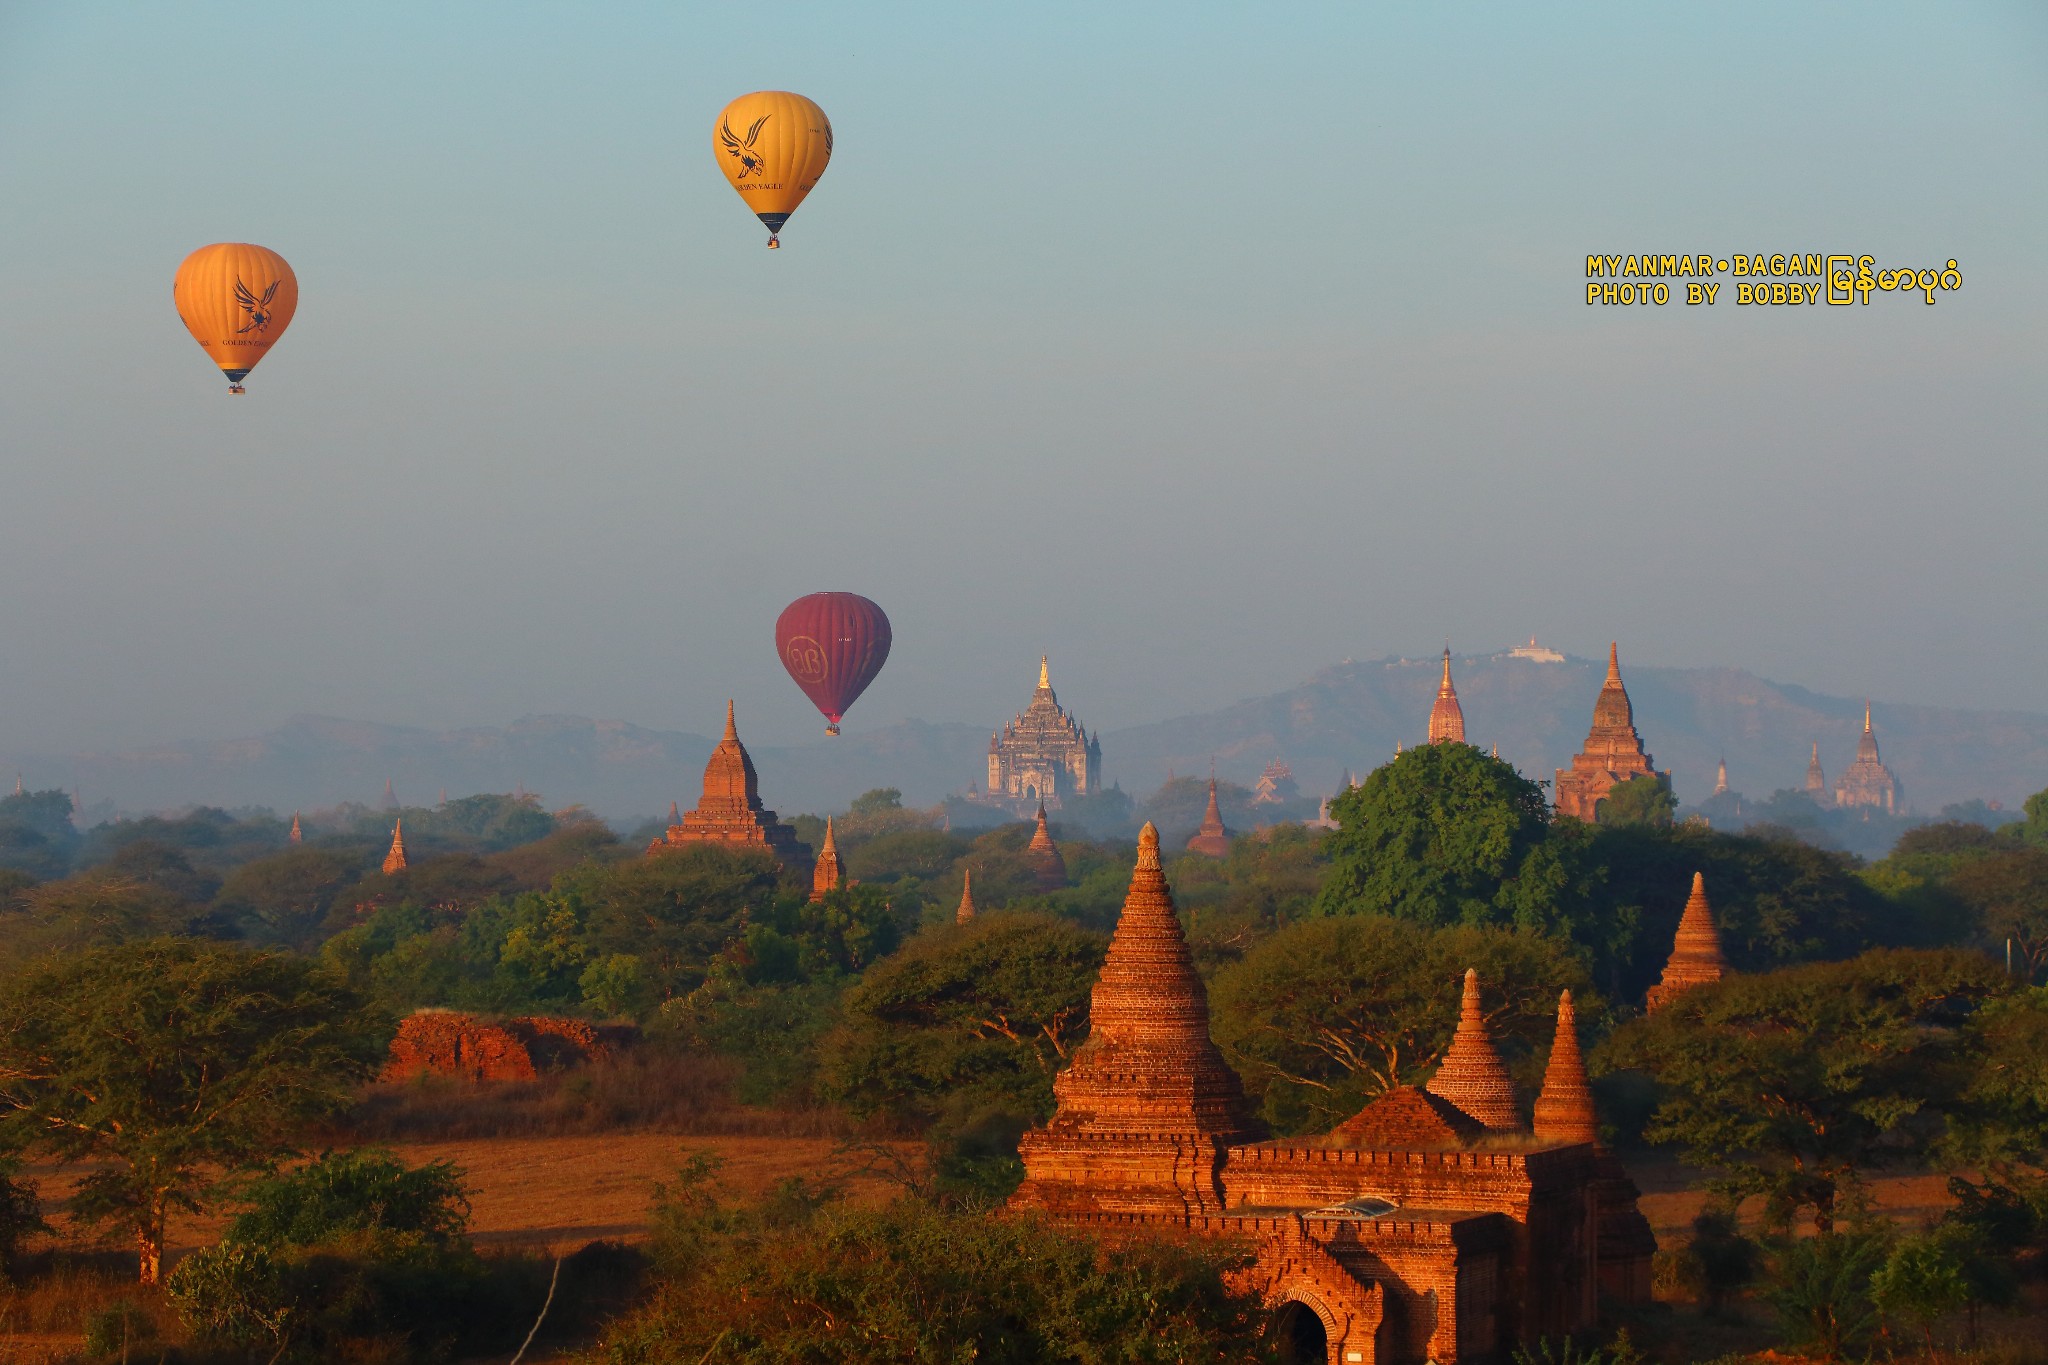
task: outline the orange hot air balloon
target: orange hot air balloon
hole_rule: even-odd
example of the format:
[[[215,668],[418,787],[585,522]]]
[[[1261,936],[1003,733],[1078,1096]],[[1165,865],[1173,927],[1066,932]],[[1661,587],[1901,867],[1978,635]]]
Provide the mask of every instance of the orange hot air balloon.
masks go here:
[[[735,190],[770,230],[769,248],[779,247],[778,233],[825,171],[833,149],[833,129],[821,108],[806,97],[785,91],[762,91],[741,96],[724,108],[714,129],[714,149],[720,167]]]
[[[175,307],[191,334],[227,376],[230,393],[244,393],[241,380],[255,367],[289,325],[298,303],[298,286],[294,273],[282,257],[267,248],[247,243],[216,243],[192,252],[178,268],[173,289]]]

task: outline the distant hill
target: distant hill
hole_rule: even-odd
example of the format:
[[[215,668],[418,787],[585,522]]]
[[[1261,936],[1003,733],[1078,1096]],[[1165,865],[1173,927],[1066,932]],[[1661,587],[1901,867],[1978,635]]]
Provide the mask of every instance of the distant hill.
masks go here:
[[[403,802],[429,804],[443,787],[452,795],[527,787],[555,808],[578,802],[614,820],[637,820],[694,801],[713,740],[694,733],[657,731],[615,720],[538,715],[501,727],[430,730],[303,716],[249,739],[68,756],[0,756],[1,771],[21,771],[32,786],[80,788],[88,804],[138,812],[199,803],[312,809],[348,800],[375,802],[389,777]],[[1210,712],[1101,734],[1106,774],[1136,797],[1152,792],[1171,772],[1206,775],[1212,759],[1219,775],[1249,786],[1270,759],[1289,761],[1304,793],[1331,791],[1344,769],[1361,774],[1422,737],[1438,678],[1439,659],[1343,662],[1292,688]],[[1646,743],[1659,766],[1673,771],[1680,799],[1695,803],[1710,794],[1717,759],[1727,757],[1731,785],[1755,801],[1803,782],[1809,747],[1817,739],[1830,782],[1852,760],[1862,719],[1861,699],[1828,697],[1728,668],[1672,669],[1633,665],[1624,657],[1623,670]],[[1904,785],[1909,805],[1926,813],[1973,798],[2011,807],[2048,784],[2048,715],[1878,703],[1874,720],[1885,760]],[[895,785],[913,804],[932,804],[984,773],[988,725],[913,722],[789,748],[751,744],[767,804],[786,813],[840,809],[863,789]],[[1585,736],[1605,660],[1535,661],[1502,653],[1453,659],[1469,737],[1539,779],[1567,761]]]

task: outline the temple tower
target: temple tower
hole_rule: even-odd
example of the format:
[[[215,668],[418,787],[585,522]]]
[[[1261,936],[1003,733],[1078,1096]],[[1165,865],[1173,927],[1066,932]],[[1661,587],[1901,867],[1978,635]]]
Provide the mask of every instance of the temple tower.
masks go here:
[[[1718,762],[1716,783],[1712,795],[1719,796],[1726,794],[1729,790],[1728,785],[1727,767],[1724,756]]]
[[[1001,730],[993,733],[988,750],[988,798],[1022,812],[1034,801],[1057,809],[1065,796],[1082,797],[1100,790],[1100,743],[1060,706],[1049,680],[1048,659],[1042,655],[1040,676],[1030,705]]]
[[[1428,729],[1428,743],[1465,742],[1464,717],[1451,675],[1451,655],[1447,644],[1443,654],[1440,686],[1430,714]]]
[[[1616,784],[1641,776],[1655,776],[1669,786],[1669,773],[1657,771],[1634,725],[1631,704],[1618,668],[1618,645],[1611,642],[1608,672],[1594,709],[1593,720],[1584,749],[1573,758],[1571,769],[1556,769],[1553,788],[1556,814],[1590,822],[1596,819],[1599,804]]]
[[[1219,1175],[1227,1148],[1255,1136],[1239,1080],[1210,1039],[1206,992],[1192,962],[1161,865],[1157,829],[1149,823],[1141,831],[1137,860],[1127,898],[1091,998],[1090,1034],[1054,1082],[1057,1111],[1046,1127],[1025,1134],[1019,1148],[1027,1173],[1013,1204],[1061,1211],[1187,1214],[1220,1212],[1224,1204]]]
[[[1464,977],[1460,1019],[1451,1044],[1425,1089],[1452,1104],[1490,1130],[1507,1132],[1526,1131],[1515,1102],[1514,1083],[1490,1038],[1481,1007],[1480,989],[1476,969],[1468,969]]]
[[[1597,1273],[1603,1290],[1625,1302],[1648,1302],[1652,1295],[1652,1258],[1657,1248],[1655,1236],[1637,1203],[1641,1193],[1613,1153],[1600,1140],[1595,1106],[1576,1031],[1575,1011],[1569,990],[1561,993],[1553,1049],[1535,1111],[1534,1134],[1542,1142],[1593,1144],[1596,1150],[1597,1173],[1593,1186],[1595,1208]]]
[[[734,704],[729,699],[724,734],[707,762],[702,794],[696,807],[649,845],[649,855],[689,843],[710,842],[769,848],[786,857],[795,856],[800,845],[792,829],[778,820],[774,811],[764,808],[758,792],[758,778],[752,761],[736,733]]]
[[[1569,989],[1560,994],[1553,1047],[1534,1112],[1533,1132],[1539,1140],[1561,1143],[1593,1143],[1598,1141],[1598,1123],[1590,1084],[1576,1032],[1575,1010]]]
[[[1185,846],[1188,851],[1219,858],[1227,854],[1229,847],[1229,836],[1221,818],[1215,777],[1212,775],[1209,785],[1207,805],[1203,821],[1197,833],[1190,838]]]
[[[1659,983],[1648,992],[1646,1009],[1654,1013],[1688,990],[1720,980],[1725,973],[1725,964],[1718,933],[1704,888],[1704,875],[1697,871],[1675,935],[1674,947]]]
[[[408,865],[407,856],[402,834],[402,817],[395,822],[391,845],[381,866],[382,872],[388,875],[405,870]]]
[[[1889,815],[1902,803],[1902,788],[1888,768],[1882,763],[1872,725],[1870,704],[1866,701],[1864,728],[1859,739],[1857,758],[1838,783],[1834,793],[1835,804],[1846,807],[1882,808]]]
[[[293,845],[297,845],[303,843],[303,832],[299,813],[295,810],[288,834],[288,842]]]
[[[1807,794],[1817,801],[1823,800],[1829,790],[1818,755],[1818,745],[1816,740],[1812,747],[1812,752],[1804,783],[1804,789]]]
[[[814,869],[812,889],[809,898],[811,903],[821,902],[829,891],[838,889],[844,884],[843,865],[837,850],[832,819],[828,816],[827,826]]]
[[[1026,850],[1026,858],[1032,867],[1040,892],[1050,892],[1064,888],[1068,882],[1064,859],[1050,836],[1046,810],[1042,802],[1036,810],[1036,826]]]
[[[971,891],[971,868],[963,868],[963,889],[961,898],[957,908],[955,918],[956,924],[966,924],[976,916],[976,908]]]

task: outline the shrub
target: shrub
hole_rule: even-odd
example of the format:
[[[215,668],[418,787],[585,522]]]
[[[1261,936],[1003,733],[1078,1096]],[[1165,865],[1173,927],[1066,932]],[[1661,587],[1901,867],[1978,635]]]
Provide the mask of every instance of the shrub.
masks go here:
[[[1779,1246],[1764,1297],[1777,1309],[1792,1344],[1812,1347],[1826,1359],[1835,1360],[1867,1339],[1878,1324],[1870,1289],[1872,1277],[1886,1259],[1887,1246],[1878,1234],[1828,1232]]]

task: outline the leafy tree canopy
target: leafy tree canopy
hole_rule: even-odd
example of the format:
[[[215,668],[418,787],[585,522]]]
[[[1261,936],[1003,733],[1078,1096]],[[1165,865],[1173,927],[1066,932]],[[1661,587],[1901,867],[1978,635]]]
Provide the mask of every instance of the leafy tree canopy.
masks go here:
[[[1051,1112],[1051,1079],[1086,1033],[1089,995],[1107,946],[1104,937],[1042,913],[1009,912],[980,916],[966,925],[930,928],[866,973],[842,1000],[842,1020],[823,1044],[821,1067],[825,1089],[859,1115],[886,1113],[931,1120],[946,1111],[992,1104],[1041,1120]]]
[[[1668,827],[1673,823],[1678,804],[1667,780],[1659,776],[1644,774],[1614,785],[1599,804],[1596,814],[1597,823],[1609,826],[1635,826]]]
[[[1389,914],[1429,926],[1493,920],[1501,888],[1548,832],[1548,814],[1541,790],[1508,765],[1465,743],[1441,743],[1417,747],[1377,769],[1330,804],[1339,828],[1326,842],[1331,871],[1315,907],[1319,914]]]
[[[329,975],[302,958],[191,940],[155,939],[46,957],[0,983],[0,1144],[43,1149],[59,1159],[105,1163],[83,1183],[73,1209],[89,1218],[124,1223],[138,1239],[142,1280],[153,1282],[159,1273],[166,1219],[174,1208],[198,1209],[211,1197],[220,1175],[264,1166],[288,1154],[302,1126],[345,1107],[381,1056],[389,1025]]]
[[[1477,969],[1489,1028],[1505,1057],[1528,1062],[1553,1037],[1559,991],[1572,988],[1584,1014],[1597,1012],[1583,967],[1565,944],[1543,937],[1470,924],[1437,930],[1387,916],[1305,920],[1278,932],[1218,974],[1211,988],[1212,1032],[1275,1128],[1284,1133],[1324,1132],[1388,1089],[1425,1081],[1448,1045],[1458,1023],[1464,971]]]
[[[1738,975],[1688,992],[1656,1013],[1623,1026],[1595,1055],[1603,1069],[1638,1068],[1656,1079],[1660,1098],[1645,1135],[1653,1142],[1682,1146],[1694,1163],[1721,1171],[1720,1187],[1730,1194],[1763,1194],[1779,1222],[1801,1209],[1811,1209],[1820,1230],[1830,1230],[1839,1194],[1872,1165],[1922,1158],[1942,1133],[1944,1116],[1958,1106],[1970,1083],[1972,1044],[1966,1029],[1972,1010],[2008,988],[1999,970],[1979,954],[1928,950],[1876,950],[1847,961],[1810,964],[1757,975]]]

